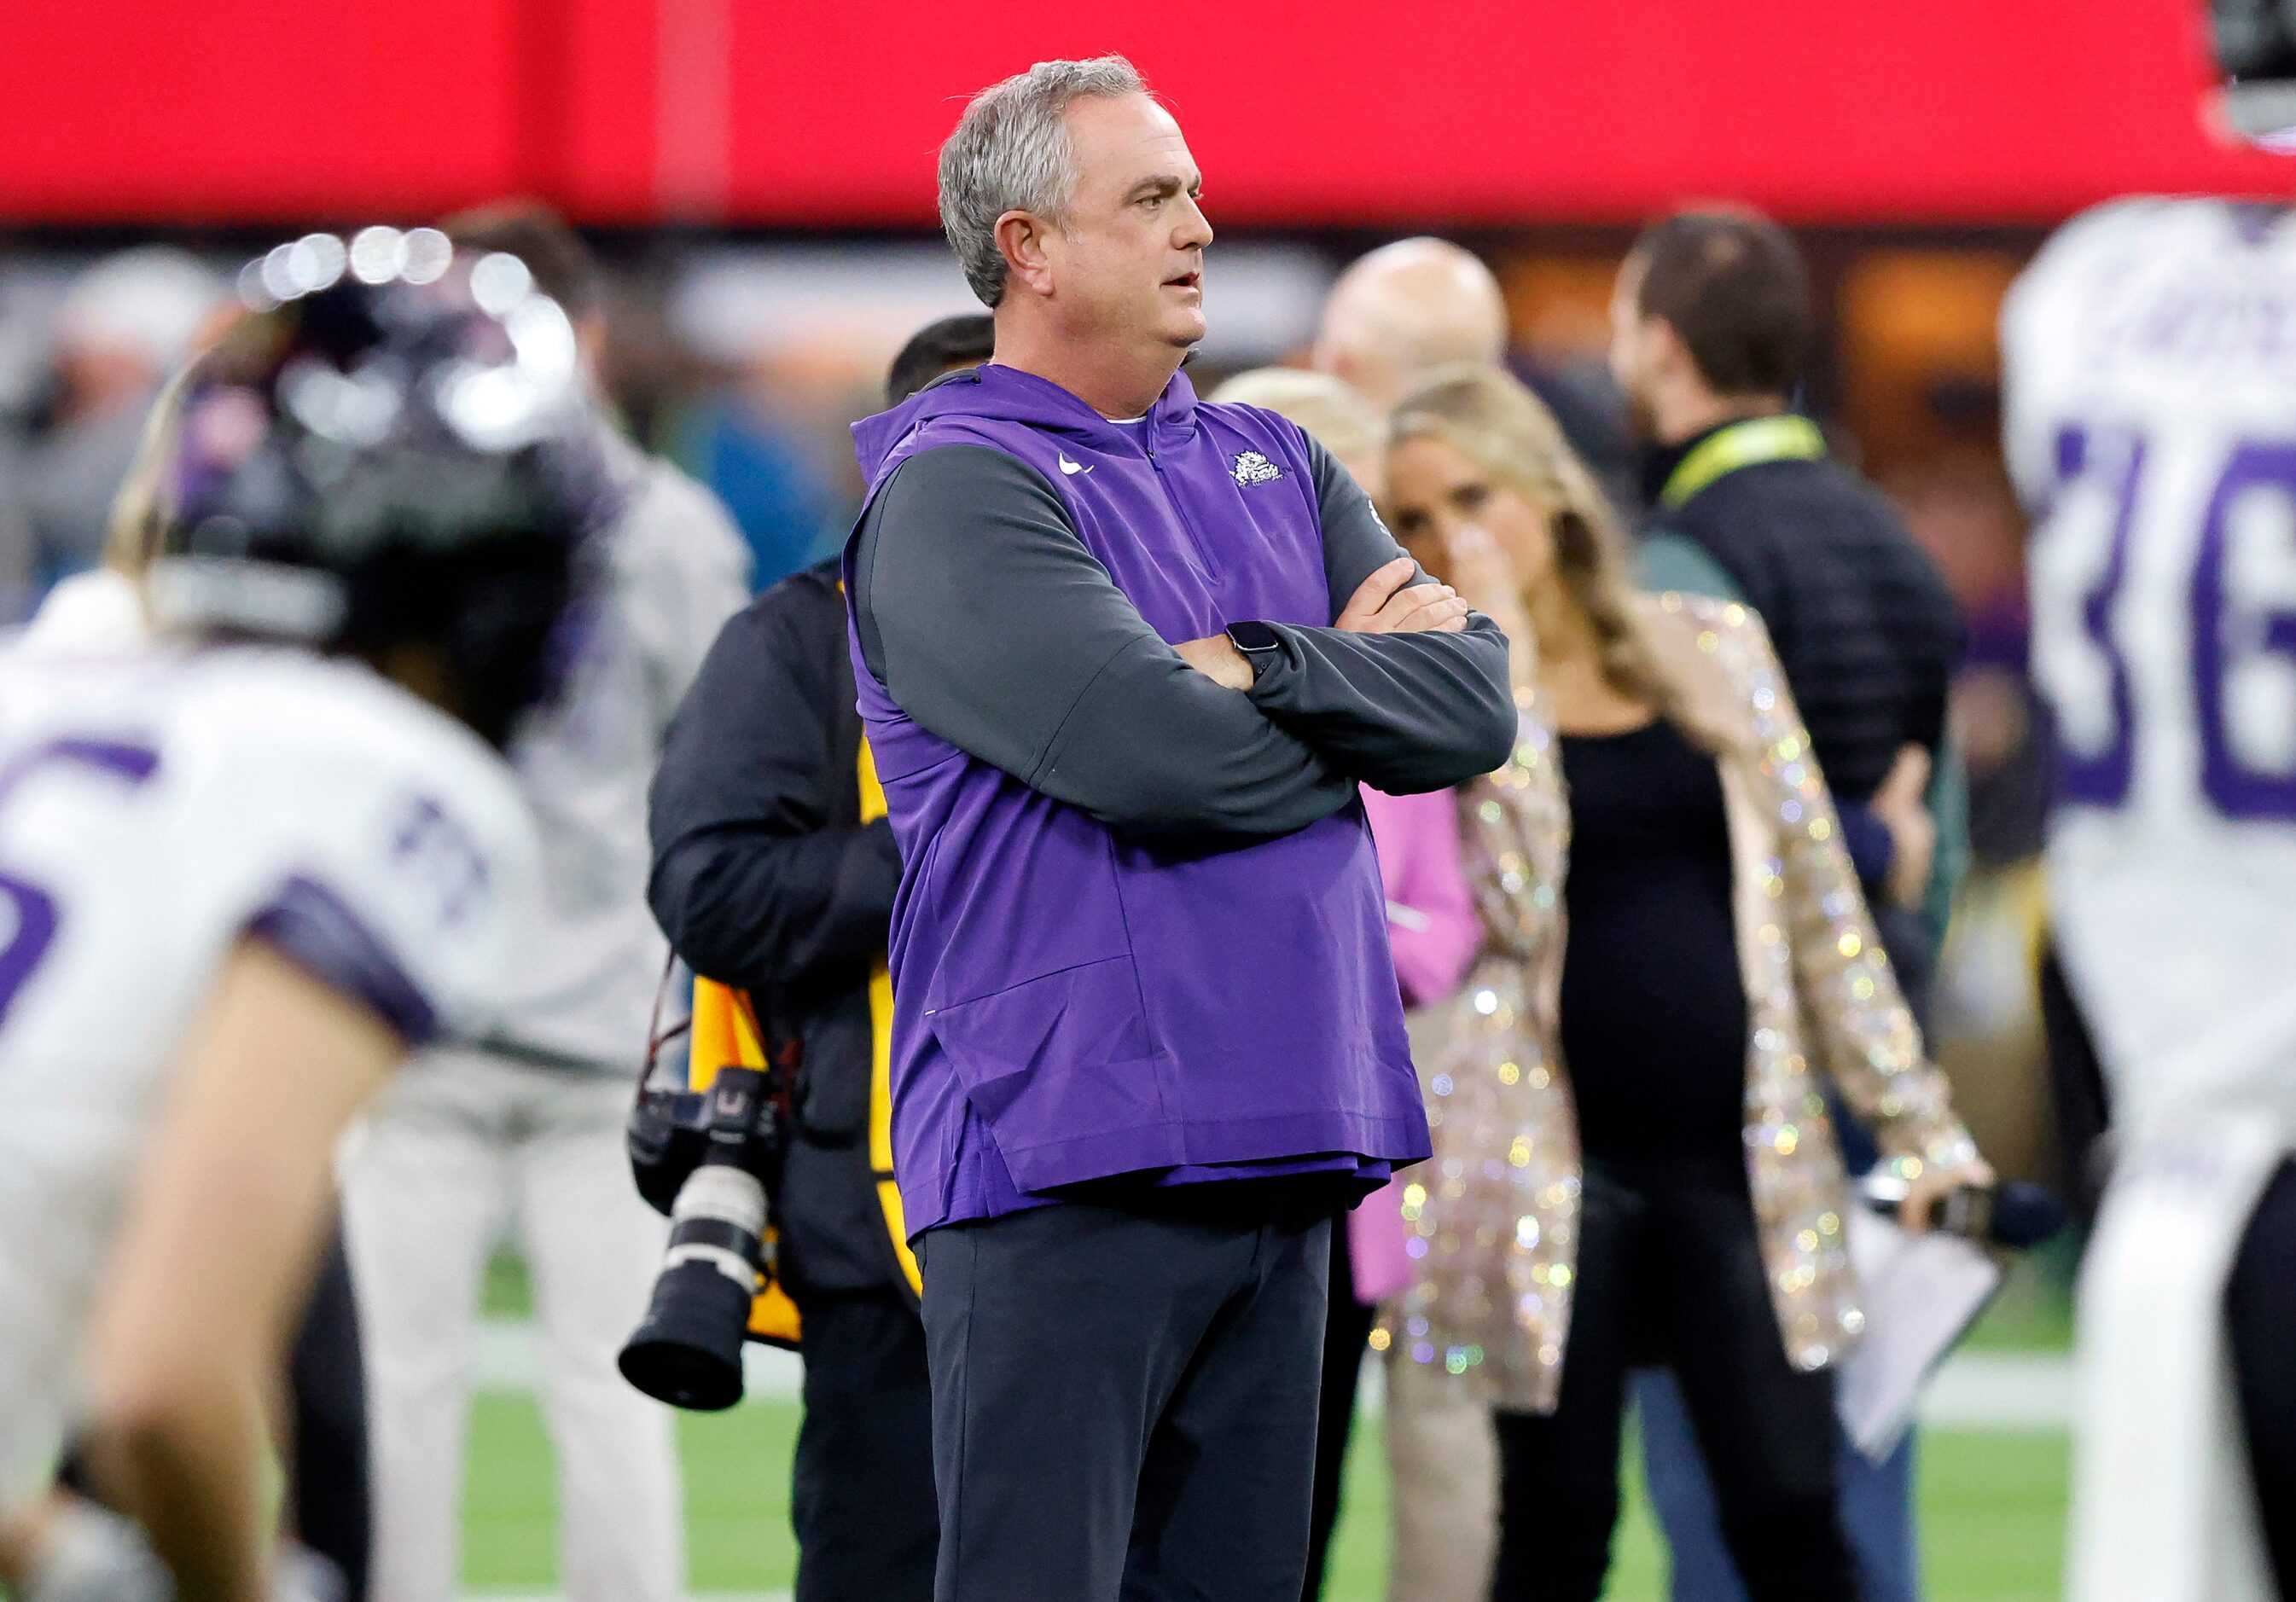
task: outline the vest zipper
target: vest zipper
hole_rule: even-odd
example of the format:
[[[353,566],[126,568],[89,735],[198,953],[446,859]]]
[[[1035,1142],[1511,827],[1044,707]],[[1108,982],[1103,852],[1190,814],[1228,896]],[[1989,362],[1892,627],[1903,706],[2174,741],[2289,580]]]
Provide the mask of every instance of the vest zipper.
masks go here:
[[[1160,486],[1196,554],[1200,565],[1208,577],[1217,580],[1222,576],[1222,569],[1190,518],[1183,501],[1170,485],[1152,443],[1145,445],[1146,453]]]

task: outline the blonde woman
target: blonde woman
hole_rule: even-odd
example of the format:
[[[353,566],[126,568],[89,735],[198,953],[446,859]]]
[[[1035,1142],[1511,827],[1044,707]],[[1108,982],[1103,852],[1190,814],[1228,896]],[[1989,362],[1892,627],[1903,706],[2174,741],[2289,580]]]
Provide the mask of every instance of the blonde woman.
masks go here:
[[[1863,1323],[1846,1252],[1847,1185],[1819,1080],[1834,1079],[1910,1181],[1909,1222],[1955,1187],[1990,1181],[1923,1050],[1874,933],[1826,790],[1759,619],[1741,606],[1635,591],[1609,511],[1542,405],[1509,376],[1481,368],[1437,373],[1404,400],[1391,421],[1388,501],[1396,533],[1420,560],[1508,633],[1522,732],[1511,762],[1461,796],[1467,867],[1489,936],[1438,1061],[1423,1062],[1437,1149],[1405,1199],[1418,1274],[1388,1334],[1409,1361],[1449,1372],[1499,1409],[1500,1527],[1494,1602],[1597,1598],[1608,1566],[1627,1369],[1654,1359],[1674,1369],[1715,1478],[1726,1534],[1754,1602],[1825,1602],[1858,1594],[1836,1503],[1831,1365],[1856,1342]]]
[[[1424,1406],[1424,1390],[1390,1391],[1388,1442],[1394,1483],[1391,1602],[1455,1598],[1488,1572],[1488,1509],[1462,1520],[1453,1479],[1464,1474],[1488,1486],[1493,1456],[1484,1410]],[[1364,801],[1375,841],[1389,911],[1390,948],[1417,1052],[1419,1017],[1456,991],[1481,937],[1463,871],[1455,795],[1447,790],[1394,797],[1365,787]],[[1376,1305],[1399,1293],[1410,1278],[1397,1181],[1362,1202],[1335,1232],[1311,1512],[1309,1558],[1301,1595],[1309,1602],[1321,1595],[1330,1538],[1336,1522],[1358,1379]],[[1375,500],[1384,492],[1384,421],[1362,396],[1337,378],[1301,370],[1268,368],[1242,373],[1221,387],[1212,398],[1260,406],[1287,417],[1330,451]]]

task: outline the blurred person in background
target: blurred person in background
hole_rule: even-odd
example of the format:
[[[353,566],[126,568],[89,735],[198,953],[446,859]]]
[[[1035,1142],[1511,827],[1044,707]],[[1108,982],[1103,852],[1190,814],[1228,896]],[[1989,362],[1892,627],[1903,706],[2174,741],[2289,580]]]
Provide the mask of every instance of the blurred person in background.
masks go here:
[[[496,977],[482,1018],[412,1065],[354,1131],[342,1161],[347,1234],[365,1318],[374,1443],[376,1602],[444,1602],[457,1593],[463,1429],[475,1359],[479,1295],[488,1253],[513,1224],[540,1322],[541,1382],[557,1467],[564,1582],[570,1602],[670,1602],[682,1587],[683,1534],[677,1463],[669,1411],[625,1384],[615,1363],[621,1345],[644,1312],[665,1230],[630,1183],[623,1138],[632,1066],[645,1058],[649,1020],[668,949],[647,911],[646,792],[665,729],[717,631],[746,598],[746,552],[716,502],[684,475],[626,442],[593,406],[589,425],[620,490],[621,506],[599,544],[606,576],[572,646],[566,695],[518,726],[509,753],[543,838],[545,916],[511,970]],[[511,294],[529,280],[568,309],[586,374],[603,338],[594,266],[580,239],[547,210],[513,203],[456,217],[444,224],[482,292]]]
[[[701,977],[746,993],[768,1061],[797,1060],[800,1073],[774,1217],[782,1233],[775,1275],[797,1305],[804,1416],[792,1463],[790,1515],[798,1546],[796,1602],[931,1602],[938,1540],[929,1378],[915,1270],[890,1168],[890,1091],[874,1072],[892,1023],[885,950],[901,864],[858,713],[838,564],[828,561],[775,584],[725,625],[668,729],[651,793],[651,907],[677,954]],[[936,321],[914,335],[890,365],[885,401],[894,406],[948,372],[979,365],[993,349],[993,319],[975,314]]]
[[[1391,1336],[1417,1364],[1443,1367],[1498,1405],[1502,1501],[1494,1599],[1598,1597],[1609,1565],[1628,1368],[1652,1353],[1674,1372],[1714,1478],[1727,1547],[1756,1599],[1798,1602],[1863,1594],[1838,1508],[1832,1369],[1864,1327],[1848,1262],[1845,1213],[1855,1204],[1816,1086],[1823,1074],[1871,1120],[1910,1183],[1903,1216],[1915,1224],[1955,1188],[1989,1180],[1921,1042],[1874,931],[1793,700],[1760,620],[1739,604],[1636,592],[1614,518],[1545,408],[1513,379],[1484,367],[1439,375],[1404,399],[1391,422],[1388,503],[1406,548],[1503,621],[1524,730],[1505,768],[1462,792],[1470,875],[1494,947],[1469,976],[1444,1057],[1428,1064],[1436,1156],[1405,1199],[1422,1251]]]
[[[2030,556],[2034,668],[2055,728],[2055,796],[2044,860],[2064,1001],[2087,1026],[2110,1095],[2112,1176],[2081,1275],[2068,1597],[2079,1602],[2245,1602],[2296,1591],[2296,623],[2291,530],[2296,524],[2296,385],[2279,332],[2296,314],[2296,216],[2234,200],[2134,199],[2093,209],[2057,233],[2013,289],[2002,314],[2005,456],[2035,521]]]
[[[331,1215],[335,1136],[409,1050],[474,1021],[516,960],[538,911],[539,867],[529,814],[498,751],[519,716],[556,691],[566,628],[613,493],[575,376],[565,317],[538,294],[479,296],[443,237],[373,230],[402,247],[395,257],[314,235],[299,287],[232,327],[162,398],[119,516],[152,558],[140,579],[155,629],[150,643],[16,656],[0,674],[0,893],[13,903],[12,935],[0,949],[0,1577],[20,1598],[263,1602],[340,1597],[339,1582],[290,1567],[270,1541],[267,1410]],[[45,1492],[63,1433],[80,1427],[95,1489],[139,1524],[167,1573],[153,1587],[136,1543],[88,1505]],[[381,427],[345,427],[344,395],[390,399]],[[475,388],[521,397],[472,421]]]
[[[1500,282],[1479,256],[1447,240],[1421,236],[1390,242],[1361,257],[1340,274],[1326,299],[1313,353],[1313,366],[1351,385],[1383,413],[1429,371],[1459,363],[1507,366],[1527,383],[1556,416],[1574,450],[1594,467],[1614,503],[1628,511],[1638,504],[1621,399],[1603,372],[1556,368],[1527,352],[1512,350],[1510,314]]]
[[[855,428],[872,496],[846,553],[857,685],[905,866],[892,931],[894,1153],[906,1216],[921,1262],[942,1534],[937,1595],[945,1602],[1022,1597],[1111,1602],[1121,1593],[1292,1602],[1304,1578],[1332,1214],[1427,1151],[1359,785],[1435,789],[1490,767],[1511,735],[1501,639],[1404,557],[1347,472],[1292,423],[1256,408],[1199,403],[1180,366],[1206,332],[1201,180],[1177,123],[1121,58],[1044,62],[973,97],[940,155],[942,218],[971,287],[996,319],[996,358]]]
[[[1461,870],[1454,793],[1448,789],[1392,797],[1366,785],[1362,795],[1378,851],[1388,908],[1390,944],[1410,1030],[1415,1010],[1455,990],[1479,941],[1479,929]],[[1409,1278],[1399,1209],[1400,1181],[1390,1185],[1335,1220],[1308,1570],[1302,1595],[1309,1602],[1322,1593],[1330,1538],[1341,1508],[1343,1475],[1361,1371],[1377,1304],[1401,1289]],[[1214,392],[1214,402],[1260,406],[1289,419],[1334,456],[1376,502],[1385,491],[1383,418],[1350,388],[1328,374],[1271,367],[1240,374]],[[1398,1468],[1405,1478],[1416,1467],[1406,1451]]]
[[[981,365],[993,355],[995,329],[993,318],[984,314],[966,314],[940,318],[922,327],[907,340],[890,364],[886,386],[887,405],[895,406],[948,373]]]
[[[1356,260],[1336,280],[1326,300],[1313,354],[1314,367],[1347,383],[1383,414],[1430,370],[1462,363],[1496,365],[1504,361],[1508,343],[1508,313],[1500,286],[1487,266],[1472,253],[1450,241],[1429,236],[1392,241]]]
[[[148,530],[138,522],[115,519],[98,565],[65,576],[49,588],[16,642],[18,649],[35,653],[78,654],[135,650],[148,640],[150,626],[139,581],[154,552],[147,544]],[[123,491],[123,503],[150,492],[147,487]],[[129,476],[143,469],[141,460]]]
[[[217,274],[188,253],[172,246],[150,244],[99,260],[73,282],[57,312],[53,398],[43,427],[29,440],[12,465],[15,485],[0,490],[16,502],[32,542],[32,577],[40,584],[95,565],[102,551],[113,502],[134,459],[147,416],[163,380],[180,364],[202,329],[224,308],[227,287]]]
[[[1362,257],[1340,275],[1324,309],[1314,355],[1316,369],[1355,386],[1382,414],[1427,373],[1456,363],[1500,368],[1507,356],[1508,316],[1500,284],[1479,257],[1451,241],[1423,237],[1392,242]],[[1496,1540],[1496,1450],[1488,1406],[1464,1387],[1430,1382],[1424,1369],[1400,1361],[1389,1348],[1387,1442],[1392,1483],[1390,1602],[1443,1602],[1480,1592],[1487,1583]],[[1417,797],[1385,803],[1367,794],[1366,805],[1382,844],[1382,872],[1390,862],[1387,838],[1398,833],[1415,841],[1428,832],[1430,816]],[[1423,1035],[1441,1033],[1440,1018],[1430,1009],[1411,1021],[1415,1059]],[[1420,937],[1390,924],[1398,966]],[[1449,993],[1448,985],[1415,995],[1423,1009]],[[1412,809],[1411,825],[1398,830],[1395,806]]]
[[[342,1582],[346,1602],[362,1602],[367,1594],[373,1531],[369,1433],[357,1304],[338,1216],[308,1292],[289,1356],[285,1385],[283,1521],[303,1545],[334,1566]],[[157,449],[140,450],[122,486],[100,565],[63,577],[49,590],[29,624],[12,644],[18,659],[127,657],[147,650],[152,642],[152,621],[144,592],[144,576],[160,555],[165,522],[149,513],[165,488],[157,478],[171,459]],[[75,1453],[64,1464],[62,1478],[75,1490],[86,1489],[86,1464]]]
[[[1925,1016],[1928,985],[1966,851],[1955,823],[1941,853],[1931,801],[1958,818],[1959,779],[1941,756],[1952,675],[1962,650],[1960,612],[1942,576],[1881,494],[1829,456],[1817,425],[1792,409],[1816,338],[1808,272],[1791,237],[1767,218],[1737,212],[1679,214],[1648,227],[1625,258],[1613,299],[1611,365],[1644,437],[1644,488],[1653,509],[1640,553],[1644,584],[1743,601],[1761,615],[1808,725],[1812,749],[1827,774],[1867,902],[1916,1019]],[[1676,1602],[1725,1602],[1742,1595],[1718,1536],[1715,1489],[1702,1469],[1681,1400],[1663,1374],[1636,1385],[1652,1489],[1673,1549]],[[1913,1602],[1920,1589],[1912,1508],[1914,1440],[1909,1436],[1882,1464],[1872,1463],[1842,1441],[1844,1504],[1871,1602]],[[1872,1165],[1873,1145],[1853,1120],[1842,1120],[1845,1151],[1855,1173]]]
[[[852,414],[849,406],[823,416],[815,390],[775,363],[754,353],[679,408],[666,441],[671,454],[722,502],[750,551],[753,585],[761,590],[819,560],[842,533],[840,513],[850,505],[830,454],[841,441],[841,423]]]

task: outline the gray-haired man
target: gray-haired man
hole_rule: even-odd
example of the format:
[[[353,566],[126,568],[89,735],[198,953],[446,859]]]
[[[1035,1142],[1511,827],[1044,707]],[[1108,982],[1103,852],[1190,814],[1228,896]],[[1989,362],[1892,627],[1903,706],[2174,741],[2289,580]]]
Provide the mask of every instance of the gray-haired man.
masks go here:
[[[1045,63],[976,97],[941,155],[942,216],[970,282],[995,315],[995,355],[855,430],[872,498],[845,557],[860,705],[905,868],[892,936],[891,1144],[906,1221],[921,1258],[941,1533],[939,1602],[1295,1602],[1305,1565],[1332,1214],[1429,1150],[1387,943],[1384,899],[1357,788],[1437,789],[1495,766],[1514,735],[1503,636],[1405,558],[1348,473],[1286,420],[1252,406],[1198,403],[1179,365],[1205,330],[1200,176],[1177,126],[1123,61]]]

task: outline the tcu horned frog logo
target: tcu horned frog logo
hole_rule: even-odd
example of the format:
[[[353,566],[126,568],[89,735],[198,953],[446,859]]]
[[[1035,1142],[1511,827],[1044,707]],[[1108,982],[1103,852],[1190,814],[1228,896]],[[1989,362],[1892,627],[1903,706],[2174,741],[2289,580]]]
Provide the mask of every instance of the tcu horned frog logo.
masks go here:
[[[1248,486],[1270,482],[1285,477],[1282,468],[1257,451],[1246,451],[1234,458],[1232,470],[1233,477],[1239,485]]]

